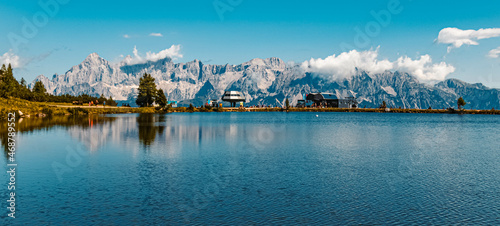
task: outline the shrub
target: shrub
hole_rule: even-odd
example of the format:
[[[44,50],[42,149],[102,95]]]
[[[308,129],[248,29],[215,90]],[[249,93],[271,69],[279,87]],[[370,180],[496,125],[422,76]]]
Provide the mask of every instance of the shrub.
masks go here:
[[[42,109],[42,113],[48,116],[51,116],[53,114],[53,110],[52,109],[48,107],[45,107]]]
[[[192,113],[193,112],[195,111],[195,108],[191,103],[189,107],[187,110]]]
[[[212,112],[213,108],[212,106],[203,106],[200,108],[200,112]]]
[[[67,110],[70,114],[75,115],[79,115],[80,113],[83,114],[87,114],[89,113],[87,109],[83,108],[81,108],[77,107],[79,108],[67,108]]]

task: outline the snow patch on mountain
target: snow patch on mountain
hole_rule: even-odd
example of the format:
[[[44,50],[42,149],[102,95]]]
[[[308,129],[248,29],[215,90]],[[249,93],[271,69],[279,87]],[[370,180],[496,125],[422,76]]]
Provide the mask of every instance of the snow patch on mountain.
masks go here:
[[[387,87],[381,87],[385,92],[393,96],[397,96],[397,94],[394,89],[390,86],[385,86]]]

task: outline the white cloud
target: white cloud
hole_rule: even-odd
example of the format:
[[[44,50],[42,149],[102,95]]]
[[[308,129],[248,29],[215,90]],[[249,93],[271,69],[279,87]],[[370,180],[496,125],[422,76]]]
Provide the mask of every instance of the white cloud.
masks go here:
[[[162,37],[164,36],[160,33],[152,33],[148,36],[161,37]]]
[[[490,51],[489,52],[487,56],[491,58],[499,58],[500,54],[500,47],[499,47],[495,49],[493,49]]]
[[[394,69],[401,71],[406,72],[416,77],[419,81],[428,82],[441,81],[445,79],[447,75],[451,74],[455,71],[455,67],[449,65],[444,62],[441,62],[437,64],[432,64],[432,58],[428,55],[423,55],[417,60],[413,60],[407,56],[401,57],[395,62],[396,68]]]
[[[9,51],[0,56],[0,65],[3,64],[7,65],[6,66],[10,63],[12,67],[13,68],[17,68],[21,67],[21,64],[20,57],[15,54],[14,54],[12,50],[9,50]]]
[[[174,59],[181,58],[184,56],[180,53],[181,46],[179,45],[172,45],[170,48],[163,50],[157,53],[148,52],[146,58],[147,60],[151,61],[155,61],[166,58],[167,57]]]
[[[340,79],[352,76],[356,74],[356,69],[363,70],[372,73],[380,73],[393,68],[393,64],[387,60],[378,60],[378,47],[374,52],[373,50],[358,52],[356,49],[349,52],[344,52],[337,56],[335,54],[324,59],[318,58],[303,62],[301,66],[306,72],[314,72],[325,75],[329,75],[331,79]]]
[[[122,62],[122,64],[132,65],[135,64],[144,63],[148,61],[157,61],[168,57],[174,60],[178,59],[183,57],[184,56],[180,53],[181,47],[180,45],[173,45],[169,48],[163,50],[157,53],[154,53],[150,51],[146,53],[146,56],[141,56],[136,47],[134,45],[133,56],[133,57],[129,55],[125,57],[125,58]]]
[[[464,45],[479,45],[478,40],[492,38],[500,36],[500,28],[493,28],[474,30],[463,30],[456,28],[443,28],[439,33],[437,40],[440,43],[449,44],[448,52],[455,48],[459,48]]]
[[[406,72],[414,76],[421,82],[431,82],[444,80],[447,76],[455,71],[454,67],[444,62],[433,64],[432,59],[429,55],[420,56],[419,60],[414,60],[406,56],[401,57],[397,60],[393,62],[386,59],[382,60],[379,60],[378,52],[379,48],[375,50],[371,50],[359,52],[355,50],[348,52],[344,52],[337,56],[335,54],[324,59],[313,59],[303,62],[300,66],[307,72],[312,72],[332,80],[336,80],[351,77],[357,74],[357,69],[372,74],[382,73],[388,70],[396,70],[402,72]]]
[[[126,34],[124,35],[123,36],[123,37],[128,39],[129,38],[131,37],[127,34]]]

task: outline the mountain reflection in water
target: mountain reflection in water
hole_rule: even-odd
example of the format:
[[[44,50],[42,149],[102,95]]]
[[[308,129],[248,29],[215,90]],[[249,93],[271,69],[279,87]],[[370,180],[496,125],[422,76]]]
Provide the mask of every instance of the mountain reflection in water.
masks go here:
[[[261,149],[267,143],[265,135],[271,130],[262,130],[262,128],[252,126],[245,128],[238,127],[236,124],[224,123],[219,124],[215,121],[208,122],[204,123],[201,117],[192,116],[186,117],[179,116],[173,121],[168,115],[148,114],[131,114],[118,117],[113,115],[67,116],[56,116],[45,118],[21,118],[16,123],[16,131],[21,134],[32,133],[35,131],[49,131],[53,128],[63,128],[72,137],[79,141],[91,152],[96,151],[108,142],[119,143],[123,143],[129,147],[132,145],[138,146],[139,144],[143,146],[142,148],[149,149],[153,146],[157,148],[168,146],[173,140],[180,141],[187,141],[194,147],[199,147],[204,142],[208,145],[215,139],[225,140],[227,144],[231,145],[235,147],[242,144],[247,145],[250,143],[256,148]],[[7,123],[0,124],[0,142],[4,150],[5,157],[7,154]],[[277,132],[273,131],[273,139],[276,139]],[[238,141],[237,137],[241,138],[242,135],[245,139]],[[275,121],[279,119],[271,119]]]

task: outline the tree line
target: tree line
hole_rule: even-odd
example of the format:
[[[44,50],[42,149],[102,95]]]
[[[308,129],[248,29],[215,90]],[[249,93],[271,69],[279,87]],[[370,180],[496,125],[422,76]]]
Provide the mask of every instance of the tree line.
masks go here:
[[[36,81],[32,89],[29,89],[28,85],[25,79],[23,78],[19,81],[16,80],[13,74],[13,70],[10,63],[7,67],[4,63],[0,69],[0,98],[18,98],[31,101],[40,102],[72,103],[79,104],[87,104],[92,102],[105,103],[110,106],[115,106],[118,104],[111,97],[107,98],[102,94],[98,97],[93,96],[86,94],[82,94],[75,96],[67,94],[59,95],[53,95],[48,92],[41,81]]]

